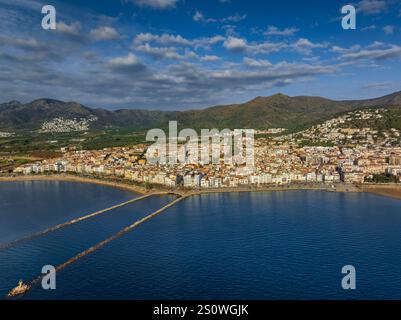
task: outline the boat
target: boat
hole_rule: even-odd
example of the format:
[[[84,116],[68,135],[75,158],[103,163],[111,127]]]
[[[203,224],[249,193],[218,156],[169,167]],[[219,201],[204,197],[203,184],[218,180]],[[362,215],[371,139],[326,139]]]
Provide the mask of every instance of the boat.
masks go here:
[[[30,288],[30,286],[26,284],[21,280],[20,280],[17,287],[14,288],[8,293],[8,297],[13,297],[21,295],[24,295]]]

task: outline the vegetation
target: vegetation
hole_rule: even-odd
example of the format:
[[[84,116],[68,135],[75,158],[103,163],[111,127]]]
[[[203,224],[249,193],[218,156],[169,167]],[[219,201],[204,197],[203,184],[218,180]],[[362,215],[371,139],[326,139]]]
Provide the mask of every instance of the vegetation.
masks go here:
[[[397,92],[391,95],[375,99],[354,101],[336,101],[318,97],[307,97],[303,96],[291,97],[281,94],[265,97],[258,97],[246,103],[212,107],[204,109],[183,111],[139,110],[128,109],[113,111],[102,109],[93,109],[74,102],[65,102],[48,99],[39,99],[27,104],[23,104],[15,101],[8,103],[0,104],[0,131],[11,132],[26,130],[38,130],[45,121],[52,121],[56,118],[70,119],[93,118],[98,119],[91,123],[91,130],[123,129],[128,128],[132,131],[142,131],[152,128],[162,128],[166,126],[169,120],[177,120],[181,127],[198,129],[202,128],[233,129],[245,128],[262,129],[277,127],[287,128],[291,133],[313,124],[332,117],[339,113],[363,108],[376,107],[387,107],[400,105],[401,93]],[[401,128],[401,119],[400,108],[394,108],[394,116],[390,115],[383,125],[397,128]]]
[[[101,134],[96,135],[92,135],[79,145],[84,149],[92,150],[101,149],[109,147],[119,147],[130,146],[143,143],[146,143],[146,137],[145,133],[137,132],[112,131],[114,132],[105,132]]]
[[[335,145],[331,142],[324,141],[316,140],[318,141],[306,140],[302,140],[300,144],[300,147],[311,147],[315,146],[328,147],[332,147]]]
[[[180,128],[193,128],[200,134],[200,128],[234,129],[239,128],[267,129],[280,127],[288,129],[285,134],[296,133],[313,125],[353,110],[368,109],[374,109],[385,107],[390,111],[383,112],[383,118],[377,119],[360,120],[356,119],[346,126],[358,128],[369,127],[378,130],[378,137],[383,135],[383,131],[393,128],[401,130],[401,91],[381,98],[357,101],[335,101],[318,97],[290,97],[282,94],[278,94],[268,97],[259,97],[245,103],[223,106],[218,106],[200,110],[192,110],[179,112],[169,111],[123,110],[112,111],[103,109],[91,109],[80,104],[47,99],[41,99],[25,104],[14,101],[0,105],[0,131],[15,134],[7,137],[0,137],[0,154],[17,155],[29,155],[39,152],[50,156],[59,152],[62,147],[75,147],[79,149],[102,149],[108,147],[119,147],[145,143],[145,132],[151,128],[160,128],[168,132],[168,120],[177,120]],[[91,122],[90,130],[86,132],[44,133],[37,132],[45,120],[49,121],[60,117],[68,119],[94,117],[98,120]],[[328,142],[304,140],[302,146],[333,146]],[[257,138],[271,138],[275,135],[262,135]]]
[[[383,132],[392,128],[399,130],[401,130],[401,107],[388,107],[386,112],[381,112],[380,114],[383,118],[365,119],[353,119],[342,126],[342,127],[362,129],[368,127],[379,131],[379,135],[383,135],[382,131]],[[370,108],[367,110],[373,111],[377,109]]]
[[[130,146],[141,143],[145,143],[146,136],[144,132],[135,132],[126,129],[122,130],[113,130],[84,132],[58,133],[46,134],[34,132],[24,132],[12,137],[4,139],[0,139],[0,154],[13,154],[34,155],[38,157],[51,157],[60,152],[60,148],[65,147],[75,147],[78,149],[88,149],[92,150],[110,147],[115,147]]]
[[[14,168],[33,161],[32,159],[26,158],[0,158],[0,172],[6,172],[4,173],[12,172]]]
[[[371,176],[365,178],[365,182],[372,183],[399,183],[399,180],[397,176],[386,173],[388,174],[374,174]]]

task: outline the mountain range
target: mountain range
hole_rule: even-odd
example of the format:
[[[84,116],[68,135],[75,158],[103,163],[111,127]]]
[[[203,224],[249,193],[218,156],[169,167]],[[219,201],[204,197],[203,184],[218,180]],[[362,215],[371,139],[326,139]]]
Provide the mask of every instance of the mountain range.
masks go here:
[[[283,94],[277,94],[266,97],[258,97],[245,103],[211,107],[197,110],[177,111],[144,110],[134,109],[122,109],[114,111],[98,108],[90,108],[76,102],[66,102],[50,99],[40,99],[24,104],[14,100],[0,105],[0,130],[5,131],[32,130],[38,130],[45,121],[51,121],[56,118],[69,119],[86,119],[96,117],[96,121],[91,122],[91,129],[102,129],[111,128],[141,130],[159,127],[166,127],[169,120],[177,120],[180,126],[198,129],[203,128],[248,128],[261,129],[277,127],[292,128],[305,126],[328,119],[340,113],[366,107],[396,107],[401,109],[401,91],[374,99],[337,101],[320,97],[304,96],[291,97]]]

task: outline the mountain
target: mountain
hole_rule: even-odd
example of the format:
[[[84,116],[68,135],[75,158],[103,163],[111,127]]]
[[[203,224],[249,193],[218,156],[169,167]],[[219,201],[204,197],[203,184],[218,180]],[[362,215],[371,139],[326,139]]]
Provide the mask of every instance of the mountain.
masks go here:
[[[69,119],[87,119],[95,117],[97,119],[91,122],[91,129],[102,129],[110,127],[117,128],[126,128],[140,130],[157,127],[166,127],[169,120],[177,120],[182,127],[198,128],[253,128],[258,129],[276,127],[294,128],[309,125],[318,121],[325,120],[339,113],[366,107],[401,107],[401,92],[397,92],[376,99],[336,101],[320,97],[300,96],[292,97],[281,94],[277,94],[267,97],[258,97],[246,103],[212,107],[198,110],[178,111],[159,111],[123,109],[115,111],[103,109],[93,109],[74,102],[65,102],[49,99],[39,99],[26,104],[16,101],[0,104],[0,130],[38,130],[45,121],[51,121],[56,118]]]
[[[269,97],[258,97],[246,103],[235,105],[214,107],[202,110],[188,111],[181,113],[179,119],[184,123],[193,123],[198,126],[208,128],[212,124],[219,127],[261,128],[274,127],[290,127],[307,124],[321,119],[325,116],[333,115],[339,112],[350,110],[352,106],[345,103],[330,100],[318,97],[291,97],[281,94],[277,94]]]
[[[192,111],[188,111],[181,113],[179,119],[183,124],[192,123],[192,126],[207,128],[213,125],[218,127],[239,128],[253,128],[280,127],[291,128],[300,127],[331,118],[335,115],[344,112],[360,108],[369,107],[378,107],[401,106],[401,91],[386,96],[367,100],[358,100],[338,101],[327,99],[320,97],[302,96],[290,97],[282,94],[278,94],[267,97],[258,97],[248,102],[241,104],[226,106],[221,106],[200,110]]]
[[[45,121],[51,121],[56,118],[71,119],[87,119],[93,117],[98,118],[93,123],[92,128],[97,129],[101,129],[107,127],[117,127],[121,128],[132,127],[139,129],[147,128],[156,123],[159,123],[166,120],[167,115],[173,116],[174,112],[167,112],[140,110],[131,110],[125,109],[114,111],[103,109],[92,109],[75,102],[65,102],[49,99],[39,99],[26,104],[22,104],[16,101],[0,104],[0,129],[6,130],[19,130],[23,129],[36,130],[40,128]]]
[[[79,118],[91,116],[91,110],[77,103],[65,103],[60,101],[48,99],[39,99],[27,104],[22,104],[17,101],[8,102],[8,103],[0,105],[0,128],[23,129],[38,129],[44,121],[53,119],[58,117],[73,118]]]
[[[358,101],[349,101],[349,102],[353,103],[358,107],[363,107],[384,106],[400,106],[401,104],[401,91],[400,91],[385,96],[373,99],[362,100]]]

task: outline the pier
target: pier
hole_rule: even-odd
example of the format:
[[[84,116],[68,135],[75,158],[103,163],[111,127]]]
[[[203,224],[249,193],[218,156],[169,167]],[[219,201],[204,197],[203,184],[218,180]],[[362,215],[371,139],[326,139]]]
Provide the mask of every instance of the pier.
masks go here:
[[[98,250],[104,246],[126,234],[134,229],[140,225],[153,218],[170,208],[179,202],[195,194],[196,193],[190,193],[183,195],[179,195],[179,197],[161,208],[138,220],[118,232],[110,237],[104,240],[84,251],[76,255],[65,262],[59,265],[55,268],[57,272],[76,262],[80,259]],[[44,275],[39,276],[26,285],[24,291],[19,291],[17,290],[18,294],[15,295],[25,295],[32,287],[40,283]],[[10,291],[8,297],[16,296],[11,294],[17,289],[15,288]],[[155,194],[149,194],[149,195],[137,198],[136,199],[137,201],[146,197],[148,197]],[[132,199],[129,203],[133,203],[135,199]],[[122,206],[123,204],[117,205]]]
[[[163,195],[174,194],[180,196],[182,195],[178,193],[166,193],[159,192],[155,193],[150,193],[127,201],[95,212],[88,214],[78,218],[75,218],[71,220],[57,225],[19,239],[10,242],[5,244],[0,244],[0,250],[6,249],[12,247],[21,243],[47,234],[53,232],[57,230],[77,223],[97,216],[104,213],[109,212],[113,210],[136,202],[152,196],[159,195]]]

